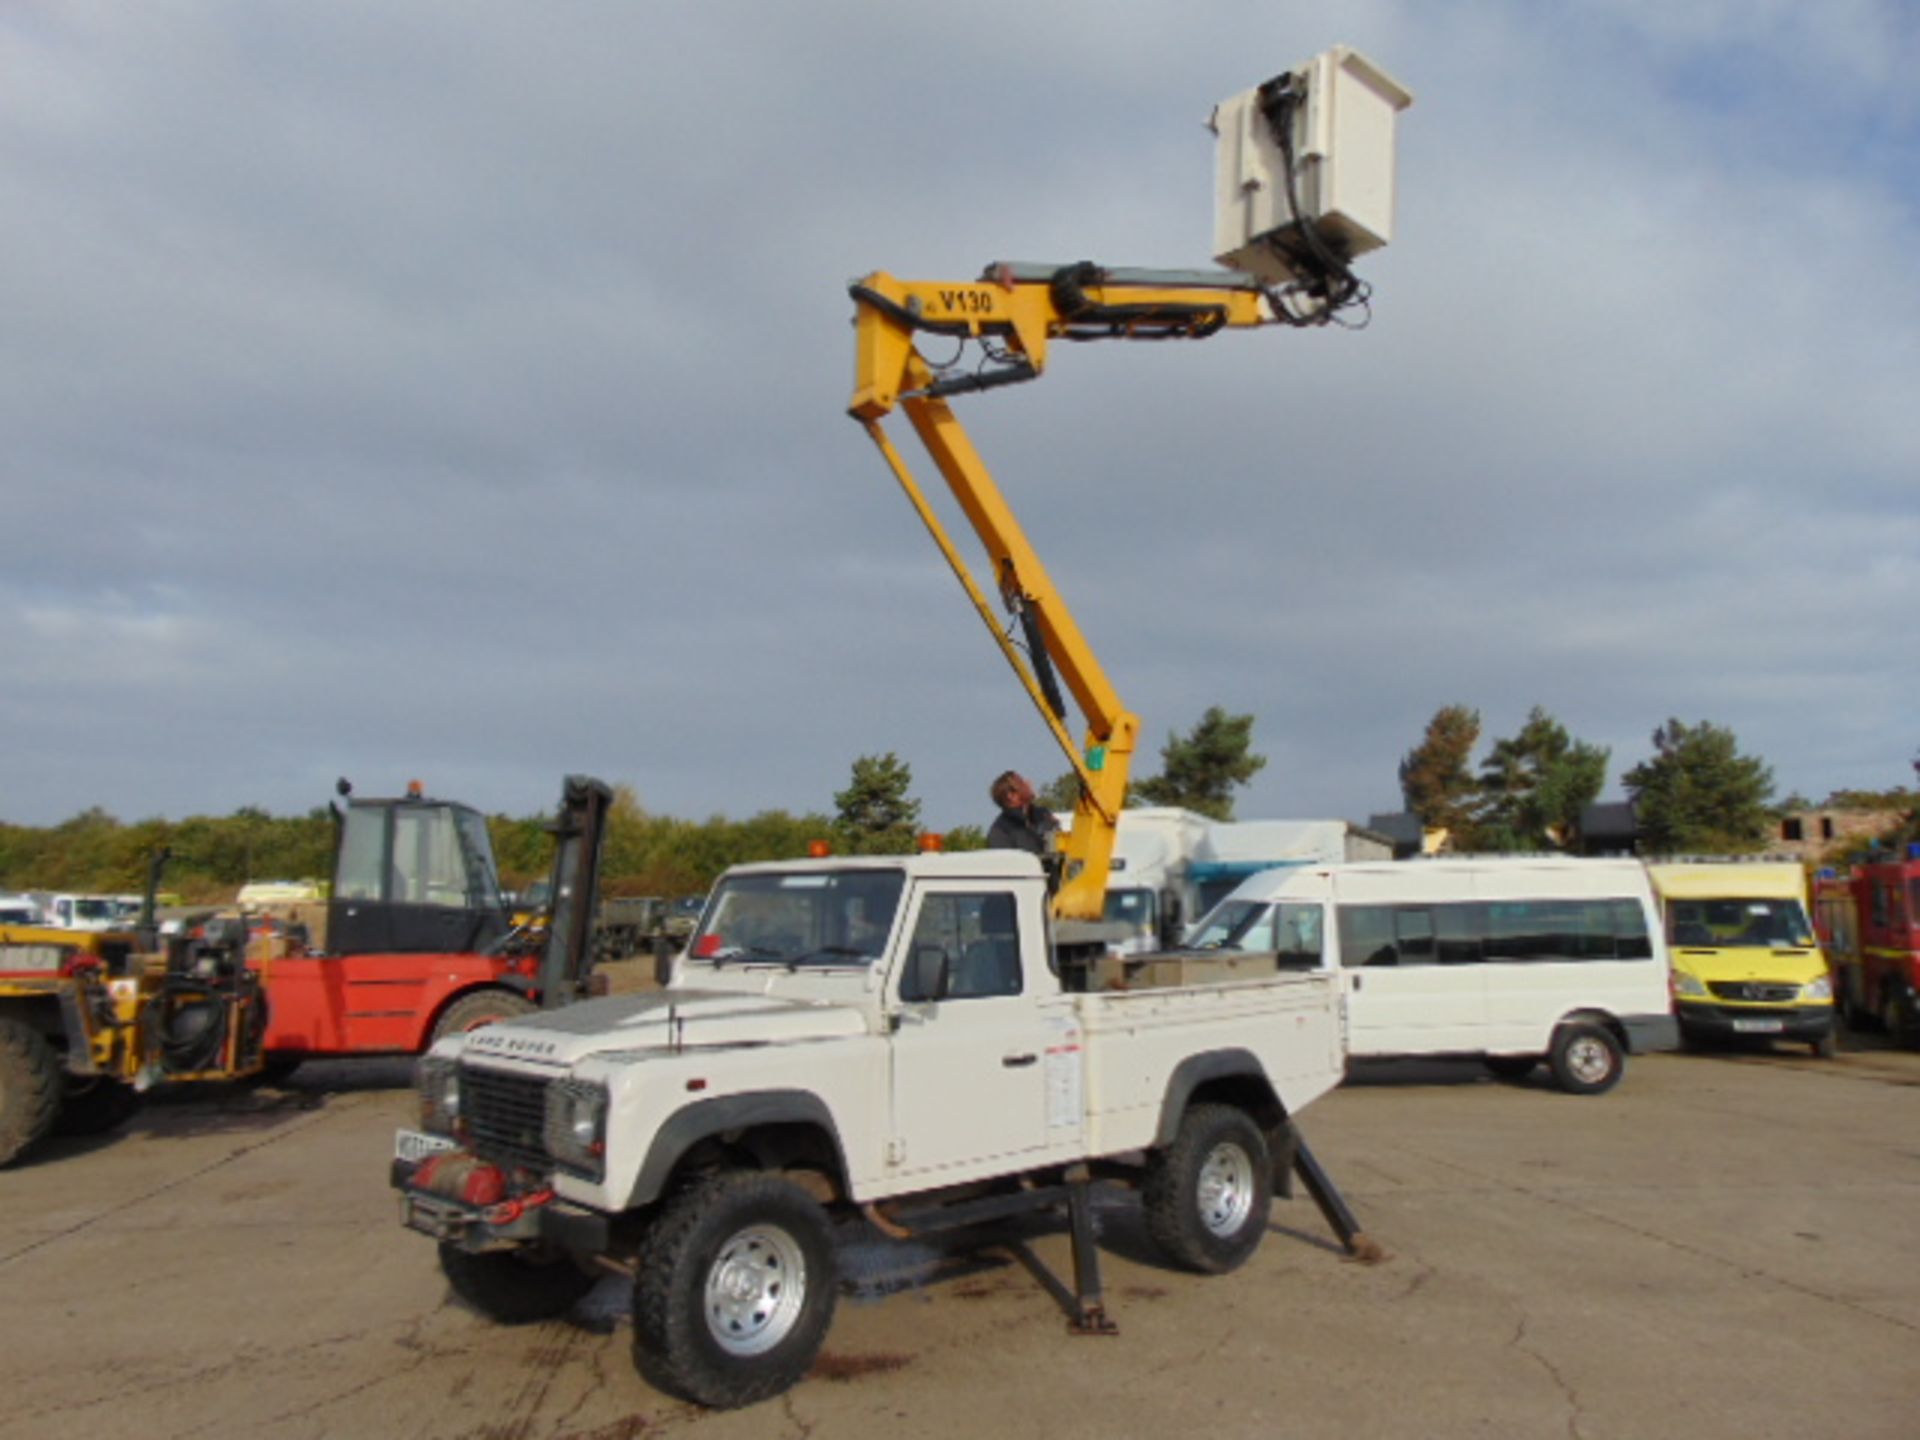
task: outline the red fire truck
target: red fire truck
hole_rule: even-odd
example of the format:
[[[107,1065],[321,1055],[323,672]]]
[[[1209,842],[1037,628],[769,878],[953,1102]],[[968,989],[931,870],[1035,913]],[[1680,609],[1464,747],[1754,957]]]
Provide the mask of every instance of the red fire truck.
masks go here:
[[[1904,859],[1855,865],[1847,874],[1823,872],[1815,883],[1815,923],[1834,973],[1835,1000],[1850,1028],[1882,1028],[1902,1046],[1920,1047],[1920,844],[1914,844]]]

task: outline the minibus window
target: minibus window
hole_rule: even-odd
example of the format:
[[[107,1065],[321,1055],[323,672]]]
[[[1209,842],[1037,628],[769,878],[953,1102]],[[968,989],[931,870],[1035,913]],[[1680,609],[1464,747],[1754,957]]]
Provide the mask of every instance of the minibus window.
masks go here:
[[[1617,959],[1649,959],[1652,953],[1650,937],[1643,908],[1640,904],[1628,899],[1619,899],[1611,902]]]
[[[1396,916],[1396,937],[1400,964],[1432,964],[1435,959],[1434,919],[1431,911],[1423,909],[1400,909]]]
[[[1355,905],[1340,907],[1338,919],[1342,963],[1345,968],[1398,965],[1399,961],[1394,934],[1394,919],[1392,907],[1377,905]]]
[[[1485,924],[1481,906],[1473,903],[1436,906],[1435,914],[1437,958],[1441,964],[1476,964],[1484,961],[1483,940]]]

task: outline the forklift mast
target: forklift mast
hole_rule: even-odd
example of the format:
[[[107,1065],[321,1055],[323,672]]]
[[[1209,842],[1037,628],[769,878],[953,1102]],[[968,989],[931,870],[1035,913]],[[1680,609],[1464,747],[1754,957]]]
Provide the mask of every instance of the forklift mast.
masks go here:
[[[607,815],[612,802],[612,791],[603,781],[572,774],[565,779],[560,807],[551,829],[556,839],[550,894],[551,913],[543,943],[539,975],[540,1000],[543,1008],[557,1008],[586,997],[594,958],[593,934]]]

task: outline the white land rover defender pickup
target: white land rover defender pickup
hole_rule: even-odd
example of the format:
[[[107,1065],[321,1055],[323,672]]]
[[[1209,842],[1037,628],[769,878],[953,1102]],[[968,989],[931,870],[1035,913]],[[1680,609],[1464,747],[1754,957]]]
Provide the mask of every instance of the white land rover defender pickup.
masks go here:
[[[797,1383],[818,1354],[839,1289],[831,1220],[857,1211],[895,1238],[1063,1207],[1073,1223],[1078,1328],[1109,1328],[1100,1306],[1087,1186],[1105,1180],[1138,1186],[1150,1234],[1172,1262],[1203,1273],[1233,1270],[1261,1243],[1274,1190],[1297,1171],[1351,1249],[1368,1246],[1290,1123],[1344,1073],[1336,975],[1323,971],[1262,973],[1183,985],[1179,959],[1131,969],[1158,987],[1078,991],[1063,983],[1041,862],[1024,852],[985,852],[741,865],[723,876],[666,988],[527,1015],[442,1040],[419,1062],[420,1128],[399,1133],[392,1173],[406,1224],[436,1239],[454,1292],[498,1322],[528,1322],[562,1315],[608,1267],[632,1274],[639,1367],[659,1388],[716,1408],[763,1400]]]

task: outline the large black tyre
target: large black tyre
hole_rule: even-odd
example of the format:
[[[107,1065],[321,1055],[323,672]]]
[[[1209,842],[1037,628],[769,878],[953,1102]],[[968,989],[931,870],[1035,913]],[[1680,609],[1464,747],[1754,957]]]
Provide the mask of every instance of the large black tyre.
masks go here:
[[[583,1270],[566,1254],[514,1251],[470,1253],[443,1242],[439,1248],[440,1265],[454,1293],[492,1320],[503,1325],[525,1325],[563,1316],[598,1284],[598,1276]]]
[[[1510,1082],[1518,1082],[1527,1078],[1538,1065],[1540,1056],[1488,1055],[1484,1059],[1485,1068],[1498,1079]]]
[[[504,989],[487,989],[465,995],[457,999],[443,1011],[433,1029],[432,1040],[436,1041],[448,1035],[468,1032],[499,1021],[534,1012],[537,1007],[524,996]]]
[[[1246,1113],[1232,1106],[1202,1103],[1189,1107],[1171,1144],[1150,1154],[1141,1195],[1148,1232],[1161,1252],[1176,1265],[1199,1273],[1222,1274],[1236,1269],[1254,1253],[1263,1238],[1272,1203],[1272,1162],[1263,1132]]]
[[[1585,1096],[1604,1094],[1618,1084],[1625,1071],[1625,1052],[1618,1038],[1601,1024],[1575,1023],[1562,1026],[1556,1033],[1548,1059],[1555,1083],[1567,1093]]]
[[[37,1031],[15,1019],[0,1017],[0,1167],[11,1163],[52,1130],[66,1081],[57,1052]]]
[[[707,1178],[671,1198],[654,1221],[642,1251],[634,1292],[635,1356],[644,1378],[663,1391],[715,1409],[742,1407],[778,1395],[796,1384],[813,1364],[830,1326],[837,1300],[838,1276],[831,1229],[823,1207],[800,1187],[780,1177],[756,1172],[728,1172]]]
[[[139,1109],[140,1097],[131,1085],[108,1077],[96,1077],[89,1079],[69,1079],[53,1128],[59,1133],[78,1136],[102,1134],[124,1124]]]
[[[1916,1018],[1914,998],[1909,991],[1888,986],[1883,991],[1881,1006],[1881,1021],[1883,1029],[1897,1047],[1912,1048],[1920,1044],[1920,1021]]]

